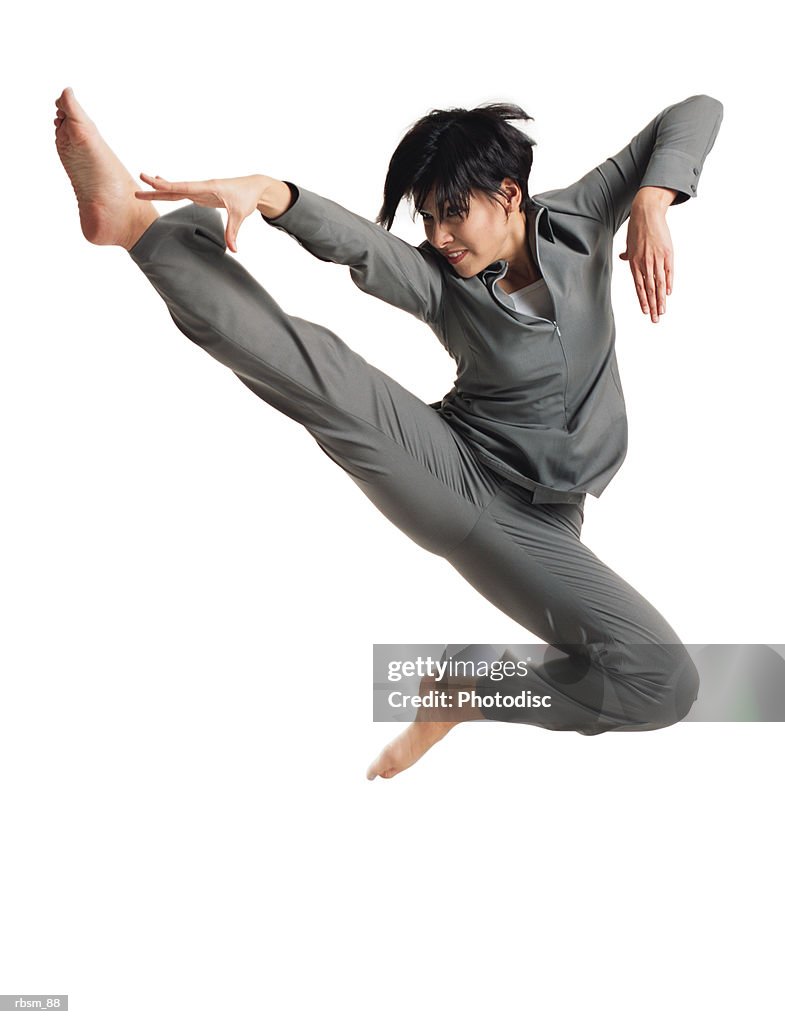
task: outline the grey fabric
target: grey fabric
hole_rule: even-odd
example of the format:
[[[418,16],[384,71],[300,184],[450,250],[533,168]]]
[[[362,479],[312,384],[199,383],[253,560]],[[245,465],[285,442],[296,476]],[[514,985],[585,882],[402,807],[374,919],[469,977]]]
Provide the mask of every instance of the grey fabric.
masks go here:
[[[616,729],[651,729],[670,724],[687,714],[697,692],[697,674],[679,641],[664,619],[632,588],[607,568],[580,540],[584,503],[533,503],[533,495],[489,467],[449,420],[360,357],[329,329],[285,313],[255,279],[225,250],[223,224],[218,212],[190,204],[157,219],[129,253],[163,299],[174,322],[186,336],[229,369],[259,397],[305,427],[325,453],[345,470],[389,521],[424,548],[444,558],[480,592],[513,619],[551,645],[549,657],[534,665],[528,686],[552,697],[551,708],[493,709],[485,717],[593,734]]]
[[[704,161],[712,147],[723,117],[723,104],[709,96],[698,94],[664,109],[618,153],[568,187],[534,195],[526,207],[532,252],[554,301],[555,322],[512,310],[498,283],[509,267],[504,259],[493,263],[476,276],[465,280],[427,240],[416,248],[369,221],[304,188],[290,184],[295,197],[287,212],[267,223],[288,233],[317,258],[349,266],[352,279],[363,290],[427,322],[456,363],[457,373],[453,388],[433,406],[468,443],[483,463],[532,492],[534,503],[577,503],[586,492],[599,497],[622,464],[627,450],[627,417],[615,352],[615,326],[611,303],[612,243],[614,234],[628,217],[636,191],[646,185],[676,189],[675,206],[695,196]]]

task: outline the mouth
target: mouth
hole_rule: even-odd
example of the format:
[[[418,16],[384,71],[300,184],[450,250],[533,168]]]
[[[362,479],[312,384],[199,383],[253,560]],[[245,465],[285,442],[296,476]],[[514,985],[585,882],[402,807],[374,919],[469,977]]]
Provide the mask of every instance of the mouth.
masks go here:
[[[468,250],[464,249],[460,250],[456,250],[451,253],[445,253],[446,258],[451,265],[454,265],[460,262],[467,254]]]

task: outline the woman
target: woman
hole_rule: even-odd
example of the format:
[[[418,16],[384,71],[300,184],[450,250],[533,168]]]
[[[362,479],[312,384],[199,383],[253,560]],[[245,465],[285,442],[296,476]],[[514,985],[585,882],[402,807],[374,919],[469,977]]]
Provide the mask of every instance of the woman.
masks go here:
[[[301,424],[390,520],[422,547],[443,557],[486,598],[549,645],[544,662],[529,666],[525,689],[538,698],[526,706],[473,709],[457,717],[515,721],[585,734],[663,728],[684,718],[698,694],[697,670],[673,629],[641,595],[600,561],[580,540],[586,492],[599,496],[624,460],[627,434],[624,401],[616,363],[610,291],[613,235],[629,217],[626,252],[642,311],[656,324],[673,286],[673,261],[665,209],[695,196],[702,167],[722,121],[722,104],[702,94],[665,108],[622,150],[569,187],[529,197],[532,141],[509,122],[529,118],[519,107],[500,105],[430,112],[407,132],[391,158],[382,210],[375,224],[303,188],[262,175],[202,182],[173,182],[143,174],[143,192],[109,148],[68,88],[57,100],[56,145],[77,196],[83,233],[92,243],[122,245],[158,291],[180,331],[233,371],[255,394]],[[232,256],[242,222],[255,210],[321,260],[347,265],[357,286],[427,322],[457,362],[456,386],[439,402],[427,405],[359,356],[328,329],[286,314]],[[367,778],[390,777],[407,768],[457,723],[421,716],[374,761]],[[426,240],[415,248],[388,231],[403,197],[412,198],[424,222]],[[192,201],[160,218],[149,200]],[[226,229],[215,208],[228,209]]]

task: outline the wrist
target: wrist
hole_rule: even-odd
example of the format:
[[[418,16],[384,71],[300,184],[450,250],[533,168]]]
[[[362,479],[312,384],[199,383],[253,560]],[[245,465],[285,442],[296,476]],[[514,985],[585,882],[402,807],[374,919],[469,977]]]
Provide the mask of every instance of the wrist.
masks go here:
[[[263,175],[259,175],[260,182],[259,187],[259,198],[257,204],[257,210],[266,218],[274,219],[282,215],[291,205],[293,198],[292,191],[285,182]]]
[[[671,205],[678,194],[677,190],[656,186],[642,186],[637,192],[633,200],[633,206],[637,206],[659,210],[663,212]]]

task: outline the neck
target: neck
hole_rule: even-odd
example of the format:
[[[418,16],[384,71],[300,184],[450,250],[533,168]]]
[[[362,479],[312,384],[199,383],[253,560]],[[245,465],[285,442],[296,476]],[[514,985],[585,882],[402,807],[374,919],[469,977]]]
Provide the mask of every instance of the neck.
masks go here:
[[[499,281],[499,285],[505,292],[510,293],[531,284],[542,276],[536,262],[534,236],[536,214],[532,213],[528,216],[524,210],[510,217],[510,229],[509,248],[501,257],[509,262],[506,276]]]

